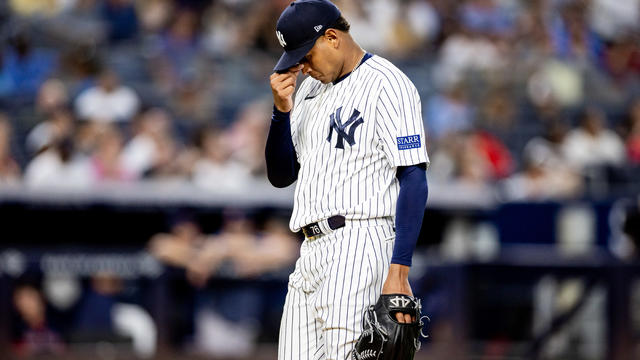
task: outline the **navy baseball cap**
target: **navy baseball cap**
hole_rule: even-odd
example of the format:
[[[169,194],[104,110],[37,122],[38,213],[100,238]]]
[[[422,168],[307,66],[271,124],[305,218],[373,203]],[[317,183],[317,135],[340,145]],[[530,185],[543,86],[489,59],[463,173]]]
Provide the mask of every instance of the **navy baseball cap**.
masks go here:
[[[335,23],[335,22],[341,15],[340,11],[334,4],[327,0],[296,0],[289,5],[282,13],[277,23],[276,30],[276,35],[281,45],[285,51],[274,68],[275,72],[283,72],[300,62],[311,49],[314,45],[316,40],[323,35],[326,29]]]

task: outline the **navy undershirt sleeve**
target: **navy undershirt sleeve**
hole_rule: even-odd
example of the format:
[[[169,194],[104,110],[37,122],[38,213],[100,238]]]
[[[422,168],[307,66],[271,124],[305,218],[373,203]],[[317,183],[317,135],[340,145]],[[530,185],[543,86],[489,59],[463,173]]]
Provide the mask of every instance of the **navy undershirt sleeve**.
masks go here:
[[[285,113],[278,110],[274,106],[271,124],[266,144],[265,153],[267,169],[267,176],[272,185],[279,188],[287,187],[296,181],[298,173],[300,167],[291,137],[290,124],[290,112]]]
[[[426,164],[422,164],[403,167],[398,167],[396,176],[399,180],[400,188],[396,209],[396,218],[395,222],[396,230],[396,236],[391,263],[411,266],[412,257],[421,228],[426,202],[428,195],[428,188],[426,176]]]

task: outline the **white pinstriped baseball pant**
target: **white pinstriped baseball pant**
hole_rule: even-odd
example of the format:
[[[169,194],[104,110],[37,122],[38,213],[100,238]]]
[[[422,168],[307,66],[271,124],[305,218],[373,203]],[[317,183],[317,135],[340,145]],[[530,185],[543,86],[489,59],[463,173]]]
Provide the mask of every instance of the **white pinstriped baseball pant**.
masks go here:
[[[289,277],[288,292],[285,303],[280,330],[278,356],[278,360],[341,360],[346,359],[361,333],[361,323],[364,310],[370,305],[376,302],[381,292],[383,283],[387,275],[395,237],[392,218],[383,219],[347,221],[344,227],[312,240],[306,239],[301,246],[300,257],[297,261],[294,272]]]

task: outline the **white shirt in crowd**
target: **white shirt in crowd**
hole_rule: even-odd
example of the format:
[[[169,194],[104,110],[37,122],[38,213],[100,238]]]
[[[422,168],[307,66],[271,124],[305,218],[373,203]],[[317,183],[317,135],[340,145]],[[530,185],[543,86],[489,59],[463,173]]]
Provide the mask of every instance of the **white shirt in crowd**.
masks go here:
[[[72,188],[91,186],[93,180],[93,175],[89,161],[83,158],[75,157],[67,162],[63,162],[57,151],[53,150],[47,150],[34,158],[28,165],[25,171],[24,178],[24,183],[33,187],[48,186]]]
[[[606,129],[601,130],[596,136],[592,135],[580,128],[571,131],[567,136],[563,148],[566,158],[569,164],[579,170],[589,166],[608,165],[620,165],[624,163],[625,159],[625,148],[623,143],[619,136],[613,131]]]
[[[76,101],[75,106],[77,115],[83,119],[89,119],[93,121],[110,122],[127,121],[137,113],[139,107],[140,101],[136,93],[131,89],[124,86],[120,86],[112,91],[108,92],[98,86],[88,89],[79,95]]]

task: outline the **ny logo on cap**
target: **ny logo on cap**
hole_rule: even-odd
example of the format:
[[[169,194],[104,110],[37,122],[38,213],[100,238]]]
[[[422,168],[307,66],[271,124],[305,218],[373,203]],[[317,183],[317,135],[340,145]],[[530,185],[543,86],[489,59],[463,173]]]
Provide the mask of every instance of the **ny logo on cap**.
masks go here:
[[[281,32],[277,31],[276,30],[276,35],[280,44],[283,48],[286,46],[286,43],[283,36]]]
[[[317,33],[318,32],[324,27],[321,25],[316,25],[315,27],[314,25],[314,29]]]
[[[364,122],[358,110],[354,109],[353,112],[348,121],[342,124],[341,119],[341,114],[342,106],[336,110],[336,112],[330,115],[330,126],[327,141],[331,142],[334,129],[338,135],[335,148],[344,149],[344,145],[343,144],[345,138],[351,147],[355,144],[354,136],[356,128]],[[351,126],[347,134],[346,128],[351,125]]]
[[[410,300],[409,299],[396,296],[396,297],[393,298],[389,300],[395,307],[406,307],[410,302]]]

